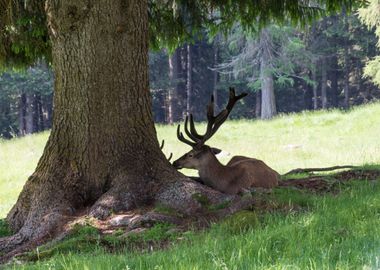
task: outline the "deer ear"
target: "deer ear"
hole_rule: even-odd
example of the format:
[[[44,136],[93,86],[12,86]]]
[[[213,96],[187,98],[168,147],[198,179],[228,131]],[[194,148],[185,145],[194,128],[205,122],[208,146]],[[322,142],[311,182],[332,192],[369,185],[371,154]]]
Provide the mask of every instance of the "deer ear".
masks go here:
[[[216,155],[220,153],[221,152],[223,151],[220,149],[211,147],[211,150],[214,155]]]

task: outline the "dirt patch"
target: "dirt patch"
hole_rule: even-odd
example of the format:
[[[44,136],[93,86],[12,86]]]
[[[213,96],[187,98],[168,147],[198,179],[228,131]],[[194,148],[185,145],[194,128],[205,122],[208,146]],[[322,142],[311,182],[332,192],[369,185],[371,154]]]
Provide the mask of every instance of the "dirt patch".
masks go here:
[[[372,180],[376,180],[380,179],[380,170],[351,170],[337,173],[332,175],[320,176],[311,175],[308,177],[293,179],[289,179],[278,182],[280,187],[294,187],[300,189],[304,189],[312,191],[317,193],[336,192],[338,191],[338,187],[340,183],[346,182],[354,180],[366,180],[364,181]]]
[[[380,179],[380,170],[353,170],[349,171],[345,171],[337,174],[333,176],[336,179],[340,181],[359,180],[375,180]]]

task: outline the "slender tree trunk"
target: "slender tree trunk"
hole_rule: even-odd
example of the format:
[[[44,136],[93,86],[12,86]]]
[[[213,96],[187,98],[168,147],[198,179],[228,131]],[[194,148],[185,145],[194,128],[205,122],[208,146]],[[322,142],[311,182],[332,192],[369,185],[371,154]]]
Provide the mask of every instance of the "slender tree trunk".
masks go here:
[[[43,102],[42,104],[44,115],[44,125],[46,128],[50,128],[52,127],[53,115],[53,104],[52,99],[53,101],[53,95],[49,95],[49,96],[43,98]]]
[[[338,60],[337,55],[334,55],[332,58],[331,68],[332,70],[330,74],[331,74],[331,102],[333,107],[338,107],[339,105],[339,98],[338,79],[338,68],[339,70],[338,64]]]
[[[215,69],[213,72],[214,77],[213,80],[213,90],[214,102],[216,110],[218,110],[219,106],[218,99],[218,93],[217,88],[219,80],[219,74]],[[214,61],[213,66],[216,67],[219,63],[219,51],[218,38],[215,38],[213,46],[214,54]]]
[[[350,105],[349,102],[350,95],[349,90],[349,78],[350,74],[349,65],[349,44],[348,37],[347,37],[343,44],[344,48],[343,59],[344,57],[344,109],[348,109]],[[349,29],[348,18],[346,12],[346,8],[343,4],[342,12],[344,25],[344,29],[346,33],[349,33]]]
[[[187,46],[187,82],[186,87],[187,93],[186,106],[186,110],[187,114],[190,114],[192,109],[192,103],[191,105],[192,100],[193,90],[193,75],[192,77],[193,62],[192,47],[189,43]]]
[[[321,70],[322,74],[321,81],[321,95],[322,107],[323,109],[327,109],[327,71],[327,67],[326,58],[324,57],[322,57],[321,62]]]
[[[25,122],[26,124],[25,129],[25,133],[27,134],[31,134],[35,131],[34,120],[34,98],[33,94],[29,93],[27,93],[26,96],[26,109]]]
[[[26,112],[26,95],[25,93],[21,93],[19,101],[18,110],[19,108],[19,136],[24,136],[26,133],[26,118],[25,120]]]
[[[313,88],[313,109],[316,110],[318,109],[318,96],[317,89],[318,91],[317,74],[317,70],[316,72],[317,66],[317,61],[315,61],[314,66],[315,66],[315,70],[312,73],[312,79],[314,83]]]
[[[42,131],[45,130],[44,119],[43,114],[42,101],[40,93],[35,95],[36,113],[36,120],[38,124],[37,123],[38,129],[38,131]]]
[[[274,90],[274,85],[273,76],[271,70],[270,62],[271,54],[270,50],[271,46],[270,45],[271,41],[267,31],[263,29],[260,35],[260,43],[262,50],[262,55],[260,59],[260,67],[261,89],[262,96],[261,101],[261,119],[269,119],[273,117],[277,113],[276,106]]]
[[[261,91],[259,90],[257,90],[255,94],[255,116],[256,118],[260,118],[261,114]]]
[[[350,97],[349,88],[349,78],[350,74],[349,67],[349,55],[348,46],[345,46],[344,49],[344,108],[347,109],[348,109],[350,105],[349,102]]]
[[[174,114],[173,116],[174,106],[174,86],[175,82],[174,75],[174,67],[176,59],[172,59],[175,58],[175,54],[171,54],[173,55],[169,55],[168,61],[169,67],[169,79],[170,83],[167,95],[167,113],[166,122],[170,124],[173,124],[174,120]]]

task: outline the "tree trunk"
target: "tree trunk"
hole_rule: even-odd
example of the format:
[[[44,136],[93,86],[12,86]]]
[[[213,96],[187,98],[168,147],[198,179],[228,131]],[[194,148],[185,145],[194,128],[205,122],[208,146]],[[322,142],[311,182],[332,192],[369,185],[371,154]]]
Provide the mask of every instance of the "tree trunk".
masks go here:
[[[167,95],[167,113],[166,122],[170,124],[174,124],[174,90],[175,92],[174,86],[175,82],[174,78],[174,66],[176,61],[175,57],[175,53],[171,54],[173,55],[169,55],[168,59],[169,69],[169,81],[170,83]]]
[[[338,79],[339,68],[338,63],[338,58],[336,54],[332,57],[331,69],[332,67],[331,76],[331,102],[333,107],[338,107],[339,105],[339,98]]]
[[[25,124],[26,122],[25,129],[25,134],[32,134],[35,130],[35,128],[34,123],[35,125],[34,118],[34,95],[30,93],[27,93],[26,96],[26,102],[25,100],[26,107]]]
[[[41,96],[40,94],[36,94],[35,97],[36,111],[36,115],[37,121],[38,131],[42,131],[45,130],[45,126],[43,113],[42,102]]]
[[[160,150],[152,117],[150,96],[148,82],[148,26],[147,1],[135,0],[127,1],[93,1],[91,6],[82,1],[58,1],[48,0],[46,6],[52,44],[52,52],[55,76],[55,88],[53,125],[49,139],[35,171],[27,181],[16,203],[7,216],[10,227],[18,233],[10,238],[0,239],[0,252],[8,251],[30,239],[39,239],[53,232],[68,216],[85,207],[90,207],[90,215],[100,218],[105,218],[113,212],[127,210],[159,200],[185,212],[189,212],[200,207],[189,191],[198,192],[203,189],[186,178],[172,167]],[[193,185],[189,188],[184,185],[189,184]]]
[[[274,85],[273,76],[271,71],[270,60],[271,55],[270,50],[271,46],[270,45],[271,41],[265,28],[261,33],[260,38],[260,45],[262,49],[262,55],[260,59],[260,67],[261,89],[262,94],[261,103],[261,119],[269,119],[273,117],[277,113],[276,106],[274,90]]]
[[[218,97],[218,93],[217,88],[219,80],[219,74],[216,69],[213,72],[214,77],[213,80],[213,87],[214,105],[217,112],[219,109]],[[219,63],[219,51],[218,42],[218,38],[217,36],[214,40],[213,48],[214,52],[214,61],[213,65],[215,69]]]
[[[187,82],[186,87],[187,93],[186,106],[186,110],[187,114],[190,114],[192,109],[192,103],[191,105],[192,100],[193,90],[193,82],[192,71],[193,67],[192,60],[193,62],[192,55],[192,47],[189,43],[187,46]]]
[[[52,120],[53,114],[53,106],[52,102],[53,98],[53,95],[52,94],[45,97],[43,97],[42,108],[43,106],[44,122],[44,127],[47,128],[51,128],[53,119]]]
[[[256,118],[260,118],[261,112],[261,91],[259,90],[257,90],[255,94],[256,94],[255,97],[255,116]]]
[[[327,67],[326,58],[324,57],[322,57],[321,62],[321,69],[322,74],[321,83],[321,95],[322,107],[323,109],[327,109]]]
[[[344,49],[344,108],[347,109],[348,109],[350,105],[349,102],[350,95],[349,90],[349,78],[350,74],[349,67],[349,55],[348,46],[345,46]]]
[[[25,93],[21,93],[19,100],[19,106],[18,104],[19,114],[19,136],[24,136],[26,133],[26,118],[25,120],[26,112],[26,95]]]
[[[313,109],[316,110],[318,109],[318,96],[317,89],[318,91],[317,74],[317,61],[315,61],[314,64],[315,69],[312,73],[312,79],[314,83],[313,88]]]

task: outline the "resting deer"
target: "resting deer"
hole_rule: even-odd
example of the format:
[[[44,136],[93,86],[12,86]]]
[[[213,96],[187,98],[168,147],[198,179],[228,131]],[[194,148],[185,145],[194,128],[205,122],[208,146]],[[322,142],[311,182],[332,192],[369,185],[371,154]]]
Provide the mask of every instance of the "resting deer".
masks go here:
[[[225,109],[221,111],[218,115],[214,116],[214,99],[211,95],[211,101],[207,107],[207,126],[205,134],[201,135],[196,131],[192,114],[185,118],[184,130],[189,138],[188,140],[180,131],[180,125],[178,125],[177,132],[177,136],[179,140],[191,146],[193,149],[172,163],[176,169],[186,168],[198,170],[200,177],[205,184],[219,191],[230,194],[236,194],[244,191],[252,187],[272,188],[278,185],[279,174],[268,166],[262,161],[257,159],[241,156],[235,156],[225,165],[221,164],[215,156],[221,150],[205,145],[206,141],[212,137],[227,118],[236,102],[247,95],[246,93],[236,96],[234,88],[230,88],[230,94],[228,103]],[[189,129],[188,122],[190,122],[190,131]]]

